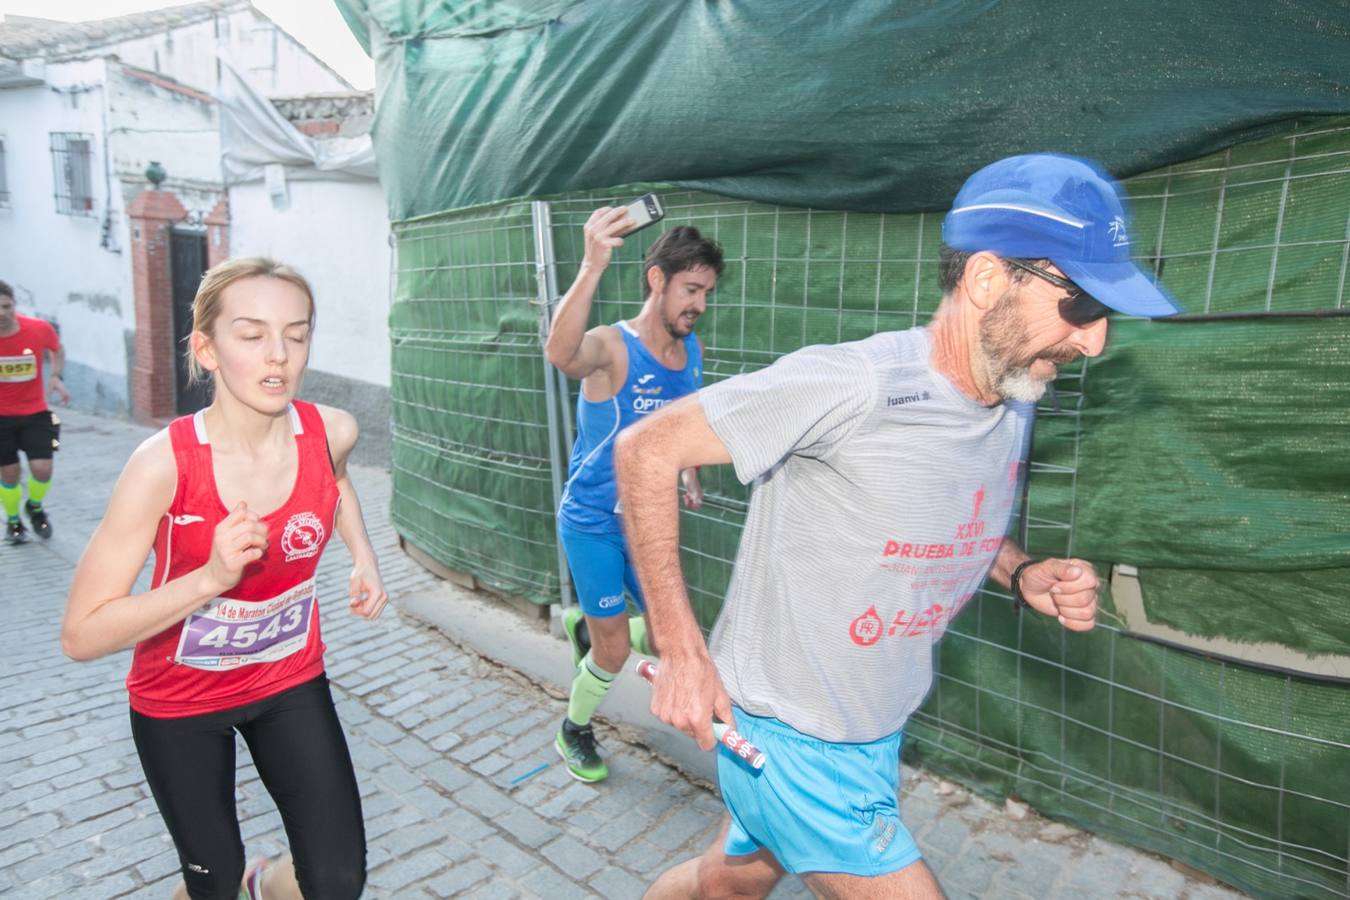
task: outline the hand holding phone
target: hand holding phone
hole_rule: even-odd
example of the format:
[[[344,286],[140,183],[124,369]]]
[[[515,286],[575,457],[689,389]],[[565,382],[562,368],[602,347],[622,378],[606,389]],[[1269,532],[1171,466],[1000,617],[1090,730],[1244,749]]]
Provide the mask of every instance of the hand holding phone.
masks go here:
[[[665,212],[659,198],[654,193],[647,193],[632,201],[624,207],[629,218],[636,222],[633,227],[624,232],[622,236],[628,236],[664,218]]]
[[[584,257],[586,262],[601,271],[608,266],[613,250],[623,245],[624,238],[664,217],[664,210],[658,198],[650,192],[622,207],[602,207],[591,214],[583,229],[586,238]],[[631,227],[623,224],[630,221],[634,223]]]

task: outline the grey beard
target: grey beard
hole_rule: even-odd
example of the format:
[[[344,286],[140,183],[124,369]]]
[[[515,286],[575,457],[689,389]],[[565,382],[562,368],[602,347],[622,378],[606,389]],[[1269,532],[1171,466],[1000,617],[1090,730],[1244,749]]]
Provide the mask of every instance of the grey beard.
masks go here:
[[[992,385],[994,391],[1002,401],[1038,402],[1047,390],[1048,382],[1038,379],[1031,373],[1029,364],[1025,366],[1013,366],[1004,359],[1000,359],[990,354],[988,346],[982,346],[978,361],[984,373],[986,383]]]
[[[1038,402],[1046,391],[1049,383],[1033,376],[1030,369],[1034,359],[1023,364],[1016,363],[1017,349],[1028,342],[1028,334],[1016,312],[1017,292],[1011,288],[999,300],[981,324],[979,361],[988,382],[1002,401]]]
[[[996,382],[996,391],[1004,401],[1038,402],[1047,390],[1048,382],[1037,379],[1031,373],[1029,367],[1003,373]]]

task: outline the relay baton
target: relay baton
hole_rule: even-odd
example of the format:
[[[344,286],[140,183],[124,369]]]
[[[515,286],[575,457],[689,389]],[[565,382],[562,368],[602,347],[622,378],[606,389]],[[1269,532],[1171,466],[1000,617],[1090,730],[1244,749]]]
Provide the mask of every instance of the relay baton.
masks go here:
[[[766,760],[765,754],[740,735],[736,729],[719,721],[713,721],[713,732],[717,740],[725,747],[755,770],[759,770],[764,767]],[[649,660],[640,660],[636,666],[637,673],[649,683],[653,683],[657,673],[657,666]]]

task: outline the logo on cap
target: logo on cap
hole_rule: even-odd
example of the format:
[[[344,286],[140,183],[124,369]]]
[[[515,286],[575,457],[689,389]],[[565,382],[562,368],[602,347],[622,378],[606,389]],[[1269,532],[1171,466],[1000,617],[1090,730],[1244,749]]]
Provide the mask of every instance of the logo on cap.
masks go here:
[[[1129,240],[1124,219],[1120,216],[1114,216],[1107,228],[1107,233],[1112,238],[1112,247],[1128,246]]]

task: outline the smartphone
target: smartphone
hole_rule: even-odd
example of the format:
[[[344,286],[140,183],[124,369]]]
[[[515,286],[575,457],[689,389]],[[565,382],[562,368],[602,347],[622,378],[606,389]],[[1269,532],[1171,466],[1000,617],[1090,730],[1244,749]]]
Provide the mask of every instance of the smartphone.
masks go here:
[[[628,204],[625,208],[630,218],[634,220],[636,225],[621,236],[628,236],[662,219],[666,213],[659,199],[655,194],[647,193]]]

